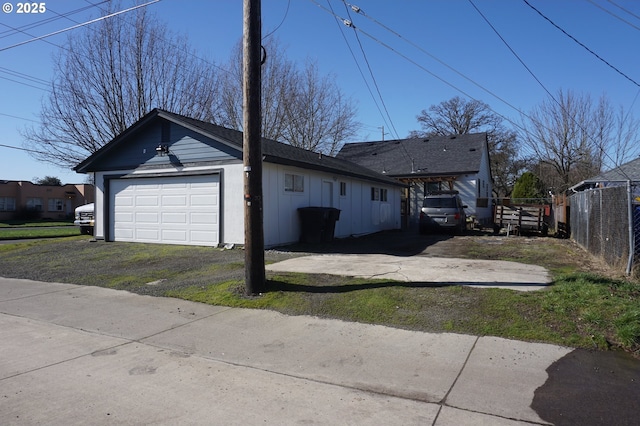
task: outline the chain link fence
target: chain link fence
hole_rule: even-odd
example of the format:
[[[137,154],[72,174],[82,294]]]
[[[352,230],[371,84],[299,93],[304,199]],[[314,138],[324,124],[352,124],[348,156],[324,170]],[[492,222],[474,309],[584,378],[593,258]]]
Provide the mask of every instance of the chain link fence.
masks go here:
[[[616,269],[629,272],[629,254],[633,249],[635,266],[640,258],[640,205],[635,203],[632,195],[638,189],[633,185],[630,192],[628,187],[626,185],[604,188],[592,189],[570,195],[570,216],[571,238],[592,254],[604,259],[608,264]],[[631,213],[631,230],[630,227],[630,209]]]

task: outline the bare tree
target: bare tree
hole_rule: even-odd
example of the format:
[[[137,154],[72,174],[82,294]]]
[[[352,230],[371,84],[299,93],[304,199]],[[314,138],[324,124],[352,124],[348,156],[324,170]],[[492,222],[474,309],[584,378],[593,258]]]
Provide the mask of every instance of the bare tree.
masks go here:
[[[73,166],[97,150],[155,107],[203,120],[211,120],[216,106],[218,88],[213,66],[197,58],[189,47],[186,38],[176,35],[141,8],[129,14],[108,18],[69,36],[65,46],[55,59],[52,92],[43,103],[40,115],[40,125],[24,130],[27,148],[37,151],[35,158],[65,167]],[[106,15],[119,7],[110,2]]]
[[[526,167],[527,160],[520,158],[517,142],[517,134],[505,126],[503,118],[491,110],[490,106],[478,100],[466,100],[459,97],[455,97],[439,104],[430,106],[428,110],[422,110],[417,119],[423,129],[419,131],[412,131],[409,137],[422,137],[434,135],[445,136],[453,134],[487,133],[494,194],[499,197],[504,197],[510,194],[516,179]]]
[[[629,158],[630,152],[636,150],[638,123],[633,117],[625,116],[623,109],[616,111],[612,106],[606,96],[602,96],[595,104],[589,95],[560,90],[557,95],[544,101],[530,112],[528,116],[522,120],[522,139],[533,154],[536,161],[551,166],[545,168],[546,174],[539,177],[548,185],[553,186],[556,191],[563,191],[582,180],[597,175],[605,165],[617,165]]]
[[[640,156],[640,122],[629,113],[624,111],[624,107],[620,106],[613,115],[612,137],[611,146],[605,159],[605,165],[609,168],[614,168],[631,160]]]
[[[286,51],[274,37],[265,42],[266,57],[262,75],[262,129],[264,137],[285,142],[298,147],[331,155],[335,154],[345,140],[356,134],[359,126],[355,119],[356,111],[353,102],[341,92],[332,75],[321,76],[316,63],[308,61],[301,67],[286,58]],[[241,88],[242,79],[241,52],[239,44],[229,62],[230,73],[224,76],[222,84],[222,107],[214,119],[218,124],[236,129],[242,130]]]

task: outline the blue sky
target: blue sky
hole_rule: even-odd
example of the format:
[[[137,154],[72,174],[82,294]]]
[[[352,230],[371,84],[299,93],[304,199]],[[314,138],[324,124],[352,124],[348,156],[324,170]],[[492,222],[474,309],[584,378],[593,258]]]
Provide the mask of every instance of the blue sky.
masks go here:
[[[380,140],[383,125],[386,139],[406,137],[411,130],[420,129],[415,117],[422,110],[455,96],[472,97],[490,105],[495,112],[517,121],[521,111],[527,112],[547,98],[546,92],[492,29],[489,22],[545,87],[554,94],[560,89],[589,94],[595,99],[605,93],[614,104],[640,117],[640,87],[619,74],[555,28],[522,0],[355,0],[351,0],[367,15],[346,12],[344,2],[337,0],[262,0],[263,36],[274,31],[291,60],[315,59],[323,73],[332,73],[341,90],[356,102],[361,129],[355,140]],[[0,144],[22,147],[21,129],[36,121],[52,75],[52,57],[66,39],[66,33],[14,47],[18,43],[75,25],[64,17],[33,28],[24,27],[91,5],[99,0],[48,0],[45,15],[16,13],[17,2],[9,1],[14,9],[11,13],[0,13]],[[571,35],[636,82],[640,82],[640,2],[620,0],[526,0]],[[185,34],[200,56],[218,65],[225,65],[232,49],[242,36],[242,0],[162,0],[148,8],[177,32]],[[36,161],[23,151],[0,146],[0,179],[29,180],[47,175],[59,177],[65,183],[79,183],[85,181],[84,175]],[[100,15],[95,6],[71,16],[83,23]],[[342,24],[328,11],[330,7],[342,18],[351,19],[357,31]],[[134,4],[135,0],[122,0],[123,9]],[[363,49],[375,79],[375,84],[364,59]],[[360,72],[348,45],[352,49],[364,76]],[[358,33],[362,51],[354,33]],[[23,29],[27,34],[10,29]]]

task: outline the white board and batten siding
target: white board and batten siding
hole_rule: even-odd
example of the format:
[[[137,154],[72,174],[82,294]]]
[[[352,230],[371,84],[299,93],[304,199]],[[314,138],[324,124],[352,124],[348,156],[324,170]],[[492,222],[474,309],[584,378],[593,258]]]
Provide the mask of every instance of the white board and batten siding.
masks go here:
[[[263,165],[264,225],[265,247],[296,243],[300,237],[300,220],[297,208],[312,206],[323,207],[333,207],[341,210],[339,219],[336,223],[334,237],[339,238],[355,236],[393,229],[401,229],[400,208],[401,191],[399,187],[345,176],[281,165],[266,163]],[[300,192],[285,191],[285,174],[292,174],[302,176],[304,181],[304,190]],[[371,200],[371,187],[387,190],[387,201]],[[341,182],[346,187],[346,193],[342,196],[340,192]]]

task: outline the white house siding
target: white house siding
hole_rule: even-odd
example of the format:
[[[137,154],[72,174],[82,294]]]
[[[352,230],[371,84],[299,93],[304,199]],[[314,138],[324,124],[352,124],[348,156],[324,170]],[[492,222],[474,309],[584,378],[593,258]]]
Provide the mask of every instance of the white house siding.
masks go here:
[[[324,207],[333,207],[341,210],[339,219],[336,223],[334,236],[340,238],[400,228],[400,187],[365,181],[349,177],[269,163],[265,163],[263,167],[264,224],[265,246],[269,247],[297,242],[300,237],[300,221],[297,208],[313,206]],[[304,192],[285,191],[285,177],[287,173],[304,176]],[[387,189],[388,198],[387,202],[371,201],[371,186]],[[340,182],[346,183],[346,196],[340,196]],[[329,188],[331,193],[326,193]]]

